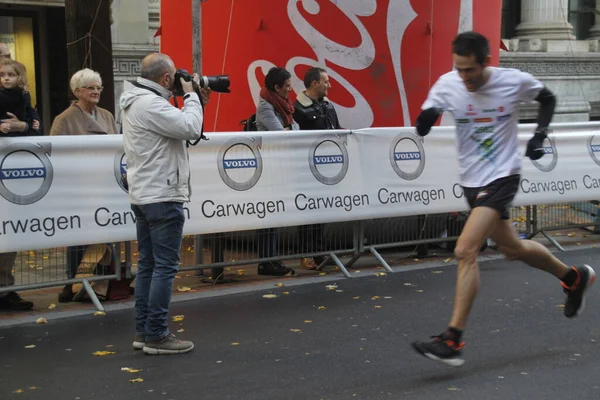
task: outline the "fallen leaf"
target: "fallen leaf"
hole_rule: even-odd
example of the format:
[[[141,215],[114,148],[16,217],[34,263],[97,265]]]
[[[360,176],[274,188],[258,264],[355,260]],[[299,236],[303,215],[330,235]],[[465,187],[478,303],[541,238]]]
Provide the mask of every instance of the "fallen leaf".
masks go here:
[[[328,274],[326,272],[322,272],[318,274],[320,275],[318,276],[324,276]]]
[[[449,387],[448,390],[451,391],[458,391],[461,390],[455,387]]]
[[[354,299],[359,299],[360,297],[359,296],[355,296],[355,297],[352,298]]]
[[[415,258],[414,261],[421,261],[417,258]]]
[[[425,291],[421,289],[420,289],[415,291],[419,293],[421,293]]]
[[[36,347],[36,345],[28,345],[23,347],[26,347],[24,348],[31,349]]]
[[[556,305],[557,308],[561,309],[565,307],[564,304],[560,304]]]
[[[282,293],[285,295],[289,295],[290,293],[291,292],[286,292],[288,291]]]
[[[575,232],[571,232],[567,234],[567,237],[572,237],[576,236],[576,233]]]
[[[48,308],[49,309],[54,309],[56,308],[56,304],[53,303],[49,305]]]
[[[312,323],[312,320],[306,320],[303,322],[308,323]]]
[[[116,352],[106,351],[96,351],[98,352],[94,352],[93,355],[98,356],[103,356],[116,354]]]
[[[103,311],[98,311],[94,313],[94,316],[106,316],[106,313]]]
[[[318,310],[324,310],[327,308],[324,306],[320,306],[319,305]]]
[[[302,333],[302,330],[300,329],[290,329],[290,332],[298,333]]]
[[[24,390],[20,389],[18,389],[13,392],[14,393],[24,393]]]
[[[129,380],[129,382],[134,383],[140,383],[145,381],[141,378],[135,378],[137,379],[133,379]]]
[[[336,292],[339,293],[343,292],[343,290],[337,289]]]
[[[381,273],[377,273],[376,276],[386,276],[386,273],[384,272],[379,272]]]
[[[383,307],[379,305],[378,305],[374,307],[377,309],[379,309]]]
[[[185,331],[186,330],[182,328],[176,331],[179,333],[181,333]]]
[[[173,322],[180,322],[184,320],[185,316],[183,315],[175,315],[177,316],[173,316],[172,319]]]
[[[430,271],[434,274],[441,274],[444,272],[440,270],[436,270],[434,271]]]
[[[232,346],[237,346],[241,343],[236,342],[232,342],[231,345]]]
[[[121,371],[125,371],[131,373],[137,373],[142,371],[142,369],[135,369],[127,367],[123,367],[122,366]]]
[[[37,324],[46,324],[47,322],[48,321],[44,318],[38,318],[36,321]]]
[[[277,298],[277,295],[275,294],[267,294],[263,295],[263,298],[274,299],[272,298]]]
[[[30,390],[37,390],[38,388],[34,386],[27,388]]]
[[[327,285],[326,288],[329,290],[335,290],[337,289],[337,285],[335,284],[331,285]]]
[[[380,296],[372,296],[371,300],[376,300],[380,298]]]
[[[284,285],[284,284],[280,282],[274,285],[277,287],[283,287]]]
[[[443,261],[446,263],[448,263],[452,261],[452,258],[448,258]]]
[[[107,345],[104,347],[109,348],[111,348],[115,346],[113,345]]]
[[[191,291],[191,288],[189,287],[182,286],[178,286],[177,289],[180,292],[186,292]]]
[[[240,270],[237,270],[237,275],[239,276],[243,276],[245,272],[246,271],[242,269],[238,269]]]

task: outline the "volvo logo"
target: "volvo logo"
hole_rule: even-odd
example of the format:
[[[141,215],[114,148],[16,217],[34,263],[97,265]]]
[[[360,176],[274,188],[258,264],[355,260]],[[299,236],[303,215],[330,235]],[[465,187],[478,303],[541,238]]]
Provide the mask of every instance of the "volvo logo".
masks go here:
[[[263,167],[262,158],[260,153],[260,149],[262,145],[262,138],[239,137],[235,137],[226,142],[218,153],[218,167],[219,173],[224,183],[231,188],[238,191],[250,190],[259,180],[261,176]]]
[[[596,136],[591,136],[588,141],[588,151],[590,156],[595,163],[599,166],[600,166],[600,158],[599,160],[598,155],[600,152],[600,144],[594,144],[593,142]]]
[[[38,144],[28,143],[14,143],[0,150],[0,195],[10,202],[19,205],[26,205],[35,203],[44,197],[50,189],[53,178],[53,168],[49,158],[51,154],[51,143],[47,142]]]
[[[551,137],[547,137],[547,141],[549,142],[550,146],[544,145],[543,149],[545,155],[539,160],[547,160],[549,155],[551,155],[551,161],[548,163],[541,163],[537,160],[532,160],[533,165],[539,170],[545,172],[550,172],[556,167],[558,158],[557,149],[555,143],[555,139]]]
[[[347,150],[347,139],[345,135],[326,134],[319,137],[314,141],[309,150],[308,160],[310,169],[314,177],[320,182],[326,185],[335,185],[343,180],[348,170],[349,164],[349,158]]]
[[[123,150],[119,150],[115,155],[114,160],[114,175],[118,185],[123,191],[128,192],[128,190],[125,185],[124,180],[126,176],[127,170],[127,165],[126,156]]]
[[[420,137],[413,133],[400,133],[393,140],[389,152],[389,158],[393,169],[400,178],[407,180],[413,180],[418,178],[422,173],[425,167],[425,151]]]

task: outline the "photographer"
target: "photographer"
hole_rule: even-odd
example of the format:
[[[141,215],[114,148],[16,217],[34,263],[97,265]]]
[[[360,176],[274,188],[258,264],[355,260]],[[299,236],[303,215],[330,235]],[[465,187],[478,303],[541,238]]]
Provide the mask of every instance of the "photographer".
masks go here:
[[[135,286],[136,308],[136,331],[133,347],[149,354],[175,354],[190,352],[194,346],[192,342],[180,340],[170,333],[168,326],[168,314],[173,282],[179,266],[184,220],[183,203],[189,201],[190,191],[189,183],[190,171],[185,140],[196,140],[200,138],[203,119],[202,105],[192,83],[181,78],[176,82],[176,71],[173,61],[166,54],[154,53],[144,57],[141,66],[141,75],[134,84],[135,88],[122,94],[120,101],[123,129],[123,142],[128,164],[127,178],[131,208],[135,214],[139,252],[138,269]],[[180,82],[185,104],[181,110],[168,103],[176,84]],[[199,77],[195,73],[193,79],[198,85]]]

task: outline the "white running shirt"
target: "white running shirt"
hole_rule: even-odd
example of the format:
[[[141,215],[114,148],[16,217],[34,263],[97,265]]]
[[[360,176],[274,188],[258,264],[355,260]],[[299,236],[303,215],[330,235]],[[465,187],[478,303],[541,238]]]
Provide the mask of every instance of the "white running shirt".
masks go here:
[[[469,92],[456,70],[452,71],[441,76],[431,89],[427,99],[422,106],[423,110],[433,107],[451,112],[456,122],[457,147],[460,170],[460,185],[467,187],[483,187],[497,179],[519,173],[521,169],[521,157],[518,147],[518,106],[520,102],[528,102],[535,99],[544,85],[530,74],[516,69],[488,67],[491,71],[488,82],[474,92]]]

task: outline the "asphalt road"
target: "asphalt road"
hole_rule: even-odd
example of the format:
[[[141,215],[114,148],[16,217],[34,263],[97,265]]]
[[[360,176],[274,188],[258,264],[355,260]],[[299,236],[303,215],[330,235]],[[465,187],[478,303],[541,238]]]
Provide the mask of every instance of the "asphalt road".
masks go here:
[[[562,314],[563,292],[553,276],[517,264],[501,260],[482,263],[482,287],[464,338],[466,365],[454,369],[430,361],[413,352],[409,342],[442,332],[449,320],[456,268],[451,266],[336,281],[338,291],[326,289],[328,282],[297,286],[274,287],[270,290],[201,299],[173,304],[171,316],[184,315],[183,322],[171,322],[172,330],[185,329],[179,337],[195,341],[196,347],[190,354],[171,356],[148,356],[131,348],[133,332],[133,310],[111,312],[106,316],[84,316],[0,329],[0,399],[245,399],[545,399],[600,399],[600,328],[599,289],[590,291],[587,309],[581,317],[569,321]],[[590,249],[559,254],[561,258],[571,264],[586,263],[599,270],[600,250]],[[113,351],[112,355],[94,356],[95,351]],[[135,373],[121,371],[126,367],[142,370]],[[267,293],[277,294],[277,299],[262,298]],[[144,382],[129,382],[140,377]]]

